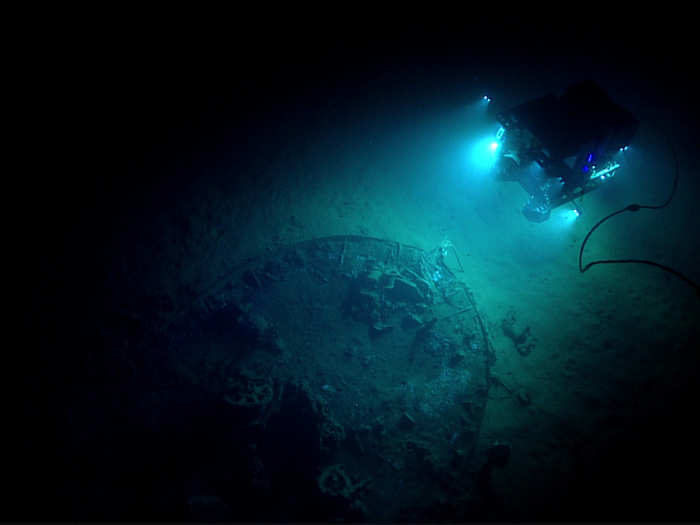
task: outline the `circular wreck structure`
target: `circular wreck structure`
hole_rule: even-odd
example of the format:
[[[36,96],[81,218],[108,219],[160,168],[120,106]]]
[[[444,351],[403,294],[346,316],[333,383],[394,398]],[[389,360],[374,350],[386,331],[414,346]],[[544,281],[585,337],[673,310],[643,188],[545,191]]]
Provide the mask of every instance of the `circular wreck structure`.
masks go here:
[[[213,450],[224,450],[201,475],[208,499],[231,513],[214,516],[270,520],[329,520],[410,521],[469,516],[470,506],[478,496],[475,452],[487,398],[492,352],[488,334],[470,290],[446,263],[452,261],[449,242],[430,252],[378,238],[339,236],[301,242],[247,262],[222,278],[188,310],[174,315],[167,328],[169,369],[177,376],[175,382],[194,392],[214,411],[221,436]]]

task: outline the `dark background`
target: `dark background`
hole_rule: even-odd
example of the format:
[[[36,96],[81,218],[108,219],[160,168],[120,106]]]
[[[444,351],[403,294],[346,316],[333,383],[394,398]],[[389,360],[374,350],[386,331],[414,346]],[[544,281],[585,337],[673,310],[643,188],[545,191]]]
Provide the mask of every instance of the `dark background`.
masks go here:
[[[17,438],[7,453],[10,483],[17,489],[3,515],[12,519],[69,519],[59,487],[75,474],[57,436],[72,432],[56,408],[83,394],[82,372],[100,370],[90,381],[102,382],[110,363],[97,366],[102,342],[95,328],[102,308],[100,257],[120,214],[144,196],[175,191],[193,174],[182,165],[216,162],[222,148],[233,141],[254,152],[256,139],[284,141],[284,130],[330,113],[340,119],[370,114],[376,109],[455,101],[483,83],[518,77],[514,72],[533,67],[560,76],[587,69],[614,74],[620,90],[665,121],[675,121],[679,148],[691,147],[697,137],[694,68],[689,56],[692,32],[681,16],[635,18],[638,13],[583,12],[579,13],[520,16],[449,14],[434,24],[402,21],[399,16],[371,22],[371,12],[351,22],[341,14],[318,20],[311,15],[299,23],[263,20],[253,25],[237,15],[215,24],[212,19],[176,20],[158,16],[100,17],[100,22],[41,35],[29,59],[19,61],[32,103],[24,124],[40,136],[34,154],[24,158],[34,174],[11,181],[26,204],[14,242],[18,272],[28,284],[20,291],[23,337],[21,358],[27,358],[29,375],[14,392],[19,419],[9,419],[5,430]],[[599,517],[604,511],[611,519],[697,518],[694,480],[700,463],[694,420],[698,390],[691,380],[667,387],[667,410],[662,417],[629,419],[627,434],[612,442],[585,474],[561,480],[570,488],[544,512],[519,518]],[[240,162],[256,162],[254,153]]]

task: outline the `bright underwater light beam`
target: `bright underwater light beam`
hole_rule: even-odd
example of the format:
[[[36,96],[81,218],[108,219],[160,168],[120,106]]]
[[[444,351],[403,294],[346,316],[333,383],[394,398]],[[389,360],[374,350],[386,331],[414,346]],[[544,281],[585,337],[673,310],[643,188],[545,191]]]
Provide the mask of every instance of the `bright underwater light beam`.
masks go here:
[[[552,226],[554,227],[567,229],[571,227],[576,221],[580,216],[580,210],[576,208],[572,209],[559,209],[553,212],[552,218],[556,217],[559,220],[552,221]]]
[[[506,129],[499,126],[495,136],[490,133],[475,141],[471,148],[469,161],[471,166],[475,171],[483,173],[491,170],[495,165],[499,157],[499,150],[501,147],[501,141]]]
[[[576,209],[574,209],[566,212],[565,211],[564,218],[567,220],[572,221],[576,219],[580,216],[580,212]]]
[[[494,166],[498,158],[497,152],[500,146],[498,142],[493,140],[493,135],[474,141],[469,150],[469,155],[468,162],[470,166],[474,171],[482,174],[491,170]]]

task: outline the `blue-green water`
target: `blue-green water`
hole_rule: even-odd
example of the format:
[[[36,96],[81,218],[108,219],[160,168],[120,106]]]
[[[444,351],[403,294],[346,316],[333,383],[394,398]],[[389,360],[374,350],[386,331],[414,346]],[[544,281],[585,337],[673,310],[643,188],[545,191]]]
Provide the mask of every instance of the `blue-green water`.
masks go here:
[[[585,234],[603,216],[630,203],[660,204],[670,191],[674,171],[666,139],[672,136],[681,167],[679,188],[669,208],[622,215],[605,224],[589,242],[583,260],[626,258],[653,259],[699,281],[697,197],[691,115],[679,97],[668,99],[657,71],[681,94],[688,90],[673,63],[648,65],[633,53],[623,69],[600,48],[521,48],[515,55],[505,43],[486,56],[459,33],[426,46],[411,38],[311,57],[301,64],[284,54],[265,67],[268,54],[232,73],[220,57],[210,57],[210,66],[165,61],[164,70],[190,71],[190,82],[175,83],[169,75],[138,69],[143,88],[131,87],[119,104],[124,113],[110,133],[115,155],[93,166],[89,180],[51,181],[39,195],[43,227],[22,238],[34,279],[25,327],[51,367],[23,390],[50,396],[50,409],[28,426],[26,462],[20,462],[17,488],[37,505],[20,509],[17,518],[60,520],[392,521],[697,519],[692,486],[682,479],[699,466],[694,427],[700,302],[693,289],[669,274],[644,265],[600,266],[579,274],[577,254]],[[488,169],[473,164],[472,147],[494,131],[480,103],[484,91],[508,106],[585,79],[592,78],[642,122],[622,168],[609,185],[583,197],[579,219],[557,209],[544,224],[529,223],[520,212],[527,196],[518,184],[494,180]],[[484,325],[476,341],[474,319],[455,306],[455,318],[433,275],[438,268],[468,288]],[[392,248],[373,265],[352,267],[346,237],[386,239]],[[427,255],[446,245],[443,263],[427,272],[400,262],[401,246]],[[434,286],[418,299],[385,301],[383,280],[399,276],[409,289]],[[352,287],[380,295],[372,309],[362,302],[344,311]],[[230,392],[252,395],[254,416],[242,415]],[[308,242],[325,238],[329,267],[322,265]],[[469,351],[493,358],[476,372]],[[487,390],[473,389],[481,377]]]

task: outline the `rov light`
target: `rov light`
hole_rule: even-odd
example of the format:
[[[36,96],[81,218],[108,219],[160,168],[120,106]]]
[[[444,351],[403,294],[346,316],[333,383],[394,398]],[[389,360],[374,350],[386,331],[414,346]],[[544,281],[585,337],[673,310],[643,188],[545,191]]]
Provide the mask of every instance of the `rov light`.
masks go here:
[[[484,101],[488,103],[489,102],[491,101],[490,97],[489,97],[486,95],[484,95],[483,98]]]
[[[495,165],[498,159],[500,153],[499,149],[501,146],[499,142],[494,140],[493,135],[483,137],[472,144],[469,157],[470,164],[475,171],[481,173],[488,173]]]
[[[590,179],[594,179],[600,177],[602,181],[607,176],[609,177],[616,169],[620,167],[620,164],[615,162],[610,162],[605,168],[597,171],[595,169],[590,176]]]
[[[580,211],[577,209],[573,209],[567,211],[563,213],[563,219],[567,222],[572,222],[576,220],[580,215]]]

